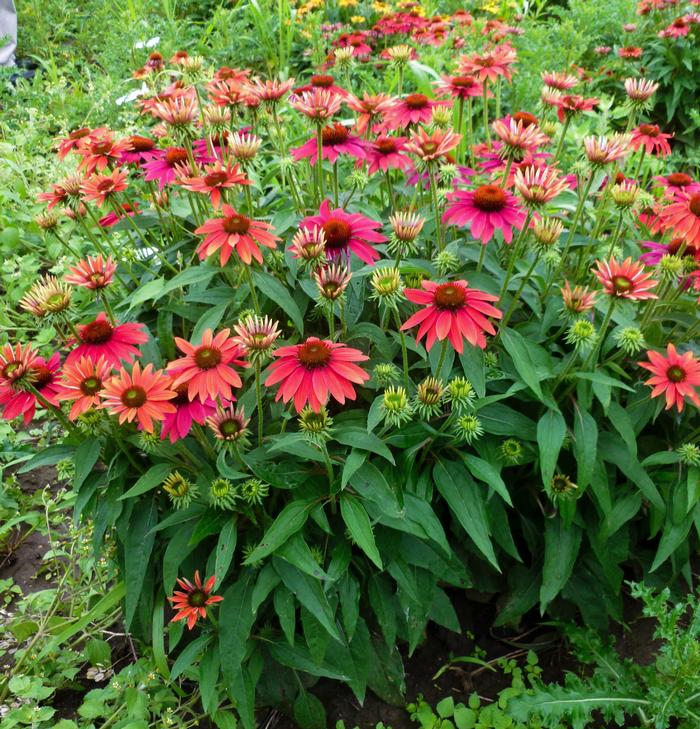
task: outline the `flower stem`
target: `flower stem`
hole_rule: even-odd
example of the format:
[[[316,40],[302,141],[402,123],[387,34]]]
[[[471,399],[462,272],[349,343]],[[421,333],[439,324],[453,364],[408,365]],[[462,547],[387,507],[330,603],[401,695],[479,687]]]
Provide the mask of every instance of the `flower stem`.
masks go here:
[[[604,338],[611,320],[616,302],[616,298],[611,295],[609,306],[599,332],[596,344],[584,363],[583,368],[585,370],[592,365],[595,366],[598,354],[602,346]]]
[[[258,426],[258,447],[262,447],[263,437],[263,411],[262,398],[261,375],[261,366],[259,361],[256,361],[255,366],[255,383],[257,404]]]
[[[489,124],[488,94],[487,85],[487,80],[484,80],[483,89],[483,121],[485,132],[485,137],[487,146],[490,151],[491,148],[491,140]]]
[[[519,257],[521,245],[527,234],[532,216],[532,211],[529,209],[523,226],[518,236],[511,246],[509,258],[506,271],[506,275],[499,295],[499,301],[506,294],[512,275],[517,258]]]
[[[436,377],[440,379],[442,369],[445,359],[449,340],[447,338],[442,341],[441,346],[441,351],[436,370]]]
[[[571,117],[567,116],[564,121],[560,137],[554,157],[554,161],[557,162],[563,149],[564,143]]]
[[[522,278],[520,285],[514,296],[512,301],[500,325],[499,329],[505,329],[513,313],[521,295],[533,272],[538,262],[538,258],[536,254],[533,256],[533,260],[527,271]]]
[[[323,181],[323,166],[322,161],[323,153],[322,130],[322,126],[319,122],[317,125],[317,149],[316,166],[317,188],[317,196],[319,205],[323,202],[324,198]]]
[[[405,335],[401,328],[402,325],[399,316],[398,311],[395,307],[393,310],[397,328],[400,337],[402,352],[402,359],[404,382],[404,386],[408,393],[409,387],[409,376],[408,359]]]
[[[248,281],[249,287],[250,292],[256,314],[260,315],[260,309],[255,286],[253,280],[252,273],[250,269],[250,266],[243,263],[243,267]]]
[[[438,247],[441,252],[444,248],[444,237],[440,215],[437,191],[437,185],[435,177],[434,167],[431,162],[428,167],[431,195],[435,219],[435,223],[438,242]]]

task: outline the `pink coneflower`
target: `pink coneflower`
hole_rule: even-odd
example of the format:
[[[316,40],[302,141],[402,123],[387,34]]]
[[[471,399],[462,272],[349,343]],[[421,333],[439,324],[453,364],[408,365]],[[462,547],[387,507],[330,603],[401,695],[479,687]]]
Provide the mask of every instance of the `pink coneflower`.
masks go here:
[[[651,80],[640,78],[627,78],[624,82],[625,91],[630,100],[639,104],[644,104],[650,99],[659,88],[659,84]]]
[[[630,143],[635,151],[641,147],[645,148],[645,153],[663,157],[671,154],[670,146],[667,140],[673,137],[673,135],[662,133],[658,125],[652,124],[642,124],[632,130],[631,135]]]
[[[674,198],[678,193],[685,192],[690,192],[700,191],[700,183],[693,180],[691,176],[685,173],[675,172],[677,173],[671,173],[666,176],[658,176],[653,179],[658,182],[664,187],[668,197]]]
[[[203,586],[198,570],[195,571],[194,584],[185,578],[176,580],[183,590],[174,592],[172,597],[167,597],[174,609],[178,611],[171,622],[186,620],[188,629],[192,630],[199,618],[205,619],[207,614],[207,606],[221,602],[223,597],[211,594],[216,581],[215,576],[210,577]]]
[[[364,142],[359,138],[351,135],[347,127],[338,122],[324,126],[321,131],[322,139],[322,158],[334,164],[342,154],[362,160],[366,155]],[[289,151],[296,162],[304,158],[308,158],[311,165],[315,165],[317,160],[317,138],[314,134],[306,143]]]
[[[184,383],[177,386],[170,386],[176,393],[176,397],[170,401],[176,411],[166,414],[162,422],[160,436],[161,440],[168,438],[172,444],[184,438],[189,434],[193,423],[204,425],[208,417],[216,413],[217,407],[216,402],[210,399],[203,401],[197,399],[191,400],[188,395],[188,384]]]
[[[196,95],[183,95],[169,98],[156,102],[150,110],[153,115],[170,127],[181,128],[191,127],[199,118],[199,108]]]
[[[59,401],[69,401],[73,402],[69,415],[70,420],[74,420],[90,409],[99,405],[104,382],[108,380],[112,372],[113,365],[101,357],[96,360],[86,357],[81,357],[65,365],[62,374],[62,380],[59,385],[57,396]]]
[[[592,309],[595,303],[596,293],[590,291],[587,287],[577,285],[572,289],[568,280],[566,280],[564,285],[561,289],[562,297],[565,309],[574,314],[581,314]]]
[[[314,412],[319,412],[331,396],[343,405],[347,399],[354,400],[356,396],[353,385],[365,382],[371,376],[354,362],[366,361],[368,357],[358,350],[341,343],[310,337],[303,344],[281,347],[274,354],[276,360],[269,366],[270,373],[264,384],[268,387],[280,384],[276,397],[286,403],[293,399],[295,408],[299,413],[308,402]]]
[[[678,255],[682,247],[683,249],[683,257],[695,259],[700,264],[700,247],[689,245],[683,237],[673,238],[667,243],[652,241],[641,241],[640,246],[648,251],[640,256],[640,260],[646,265],[653,266],[658,264],[665,255]]]
[[[237,408],[232,404],[225,408],[218,408],[217,412],[207,418],[206,423],[217,439],[231,444],[240,441],[246,443],[248,431],[247,429],[250,419],[245,417],[245,412],[243,407]]]
[[[563,72],[542,72],[541,77],[546,86],[561,91],[569,90],[574,87],[579,83],[579,79],[577,76]]]
[[[345,291],[352,277],[352,275],[345,265],[336,263],[331,265],[321,266],[316,269],[313,274],[314,280],[322,297],[329,301],[333,301],[341,297]]]
[[[468,281],[462,280],[439,284],[433,281],[421,281],[422,289],[404,289],[407,300],[425,306],[421,310],[414,314],[402,325],[401,330],[406,330],[418,325],[417,342],[427,335],[426,346],[429,351],[437,339],[441,341],[448,339],[457,353],[463,353],[463,339],[483,349],[487,346],[484,333],[495,334],[495,329],[487,317],[502,318],[502,312],[488,303],[497,301],[498,297],[476,289],[468,288]]]
[[[34,358],[27,368],[21,379],[31,384],[44,400],[57,407],[59,403],[57,398],[59,377],[60,359],[59,353],[55,352],[48,361],[38,356]],[[38,400],[37,396],[34,392],[17,386],[18,379],[4,383],[0,382],[0,407],[2,411],[2,417],[7,420],[11,420],[21,415],[25,425],[29,424],[34,416]]]
[[[88,127],[81,127],[70,132],[68,136],[59,141],[57,149],[57,155],[59,160],[63,160],[71,151],[75,150],[85,143],[87,137],[89,137],[91,133],[91,129]]]
[[[266,316],[248,316],[233,327],[236,335],[232,340],[242,347],[243,354],[253,361],[263,356],[269,355],[281,333],[278,328],[279,323]]]
[[[214,164],[205,166],[203,170],[196,176],[183,178],[178,181],[181,186],[190,191],[208,195],[213,206],[217,211],[220,207],[223,190],[239,185],[250,185],[250,181],[237,165],[228,162],[224,165],[218,160]]]
[[[126,179],[128,173],[118,170],[114,170],[110,175],[94,175],[86,179],[81,186],[82,197],[85,202],[94,202],[100,207],[109,199],[113,198],[116,193],[121,192],[127,189]]]
[[[659,353],[651,350],[647,352],[648,362],[637,362],[639,366],[649,370],[653,376],[644,383],[652,388],[651,397],[665,396],[667,410],[675,406],[680,413],[684,409],[686,396],[696,407],[700,407],[700,397],[695,388],[700,387],[700,361],[689,351],[679,355],[673,343],[668,343],[666,357]]]
[[[180,176],[193,175],[195,171],[191,170],[187,150],[183,147],[169,147],[169,148],[143,154],[147,160],[142,165],[145,181],[158,181],[159,189],[163,189],[166,185],[174,182]],[[208,156],[199,154],[193,149],[195,164],[201,164],[215,162]]]
[[[658,32],[658,36],[662,38],[678,38],[687,36],[691,29],[690,25],[685,17],[678,17],[670,25]]]
[[[313,267],[325,263],[325,253],[326,241],[325,234],[322,228],[318,226],[300,227],[294,235],[291,246],[292,256]]]
[[[327,120],[334,116],[341,108],[343,98],[338,94],[323,88],[315,88],[312,90],[303,92],[290,101],[291,106],[301,112],[308,118],[318,122]]]
[[[368,165],[367,172],[371,175],[378,171],[386,171],[391,168],[400,169],[407,172],[413,169],[413,162],[402,151],[405,149],[407,137],[380,136],[366,146],[366,160]]]
[[[251,82],[247,82],[244,87],[249,94],[256,97],[262,102],[273,104],[277,102],[291,90],[294,84],[294,78],[283,81],[276,79],[264,80],[256,79]]]
[[[411,131],[409,142],[406,145],[405,150],[415,155],[423,162],[432,162],[442,157],[447,157],[448,153],[458,145],[461,139],[462,134],[456,134],[450,130],[436,129],[431,133],[428,133],[423,127]]]
[[[65,276],[65,281],[73,285],[80,286],[93,290],[99,290],[104,288],[111,284],[117,267],[115,261],[110,257],[103,259],[103,255],[99,254],[94,257],[86,257],[86,259],[80,261],[74,266],[69,267],[71,273]]]
[[[700,190],[690,192],[678,192],[672,203],[660,209],[659,216],[663,225],[671,228],[675,234],[684,238],[688,244],[696,248],[700,247]]]
[[[394,237],[400,242],[409,244],[415,241],[420,233],[426,221],[424,218],[415,213],[405,212],[399,212],[392,215],[389,220],[391,225]]]
[[[490,184],[483,185],[472,191],[458,191],[448,194],[448,198],[451,202],[443,216],[443,222],[464,227],[468,225],[473,236],[481,240],[484,245],[492,239],[496,230],[501,229],[506,244],[511,242],[513,227],[520,229],[524,223],[525,215],[514,195],[498,186]]]
[[[529,207],[537,208],[551,201],[570,186],[566,178],[561,178],[557,170],[550,167],[540,167],[529,165],[515,170],[513,181],[515,187],[519,192]]]
[[[612,50],[613,49],[609,46],[598,46],[594,48],[594,52],[598,55],[600,56],[604,56],[609,55],[609,54]]]
[[[516,60],[516,51],[510,46],[505,44],[496,47],[480,55],[476,54],[462,57],[459,61],[458,67],[460,72],[466,75],[474,75],[482,85],[485,81],[494,82],[501,76],[510,82],[512,76],[511,66]]]
[[[139,363],[135,362],[130,373],[123,367],[103,385],[101,408],[107,410],[114,415],[118,415],[119,424],[137,421],[139,429],[152,434],[154,427],[154,421],[162,421],[168,413],[175,413],[175,406],[169,401],[176,397],[176,393],[171,387],[171,379],[161,370],[153,370],[153,364],[148,364],[142,371]]]
[[[240,162],[245,164],[255,158],[262,143],[261,138],[251,133],[243,133],[235,132],[229,136],[229,146],[231,155]]]
[[[627,135],[617,135],[612,137],[594,136],[590,136],[584,137],[584,150],[587,158],[590,163],[595,166],[603,166],[609,164],[622,158],[630,152],[630,137]]]
[[[549,142],[549,138],[542,132],[536,124],[526,124],[522,121],[512,118],[508,120],[497,120],[493,122],[492,129],[503,145],[500,153],[502,157],[513,159],[520,162],[528,152],[532,152],[540,146]]]
[[[630,256],[622,262],[612,259],[608,261],[596,261],[597,269],[591,269],[604,288],[604,292],[608,295],[631,300],[642,300],[658,298],[651,290],[659,282],[651,279],[651,273],[646,273],[642,263],[634,262]]]
[[[600,99],[594,98],[585,98],[579,95],[564,95],[556,98],[555,103],[558,109],[558,116],[561,122],[568,118],[593,109],[598,105]]]
[[[280,238],[271,233],[273,227],[268,223],[251,219],[238,212],[231,206],[224,204],[222,208],[223,217],[209,219],[201,226],[196,229],[196,233],[206,236],[196,250],[201,260],[220,250],[220,262],[222,266],[226,264],[234,250],[244,263],[250,264],[253,258],[260,263],[264,261],[259,245],[273,249]]]
[[[122,362],[131,362],[135,356],[141,356],[141,352],[137,345],[145,343],[148,339],[145,326],[141,323],[133,322],[112,325],[102,311],[93,322],[78,327],[78,346],[67,355],[66,364],[71,364],[82,357],[87,357],[96,361],[102,356],[113,366],[117,366]]]
[[[183,384],[188,384],[188,396],[191,401],[197,398],[202,402],[219,398],[229,401],[234,400],[232,388],[242,386],[242,381],[234,366],[246,367],[247,363],[242,358],[243,350],[230,334],[230,329],[226,328],[214,335],[212,329],[205,330],[198,345],[177,337],[173,338],[177,347],[185,356],[171,362],[167,365],[167,371],[173,378],[173,388]]]
[[[29,369],[36,360],[38,356],[37,352],[30,346],[18,343],[13,346],[9,344],[4,344],[0,350],[0,387],[12,385],[16,383],[26,375]]]
[[[119,213],[113,210],[108,213],[99,219],[98,223],[101,227],[106,228],[112,227],[122,220],[127,216],[133,217],[141,212],[137,203],[135,203],[133,207],[128,203],[121,203],[119,206]]]
[[[82,158],[78,167],[84,174],[89,175],[96,171],[101,171],[114,164],[118,164],[124,152],[129,149],[130,144],[128,139],[115,140],[112,132],[104,128],[93,130],[83,143],[75,149]]]
[[[448,95],[458,99],[464,100],[471,97],[480,97],[483,93],[483,86],[475,76],[465,75],[456,75],[454,76],[444,76],[439,80],[434,82],[437,91],[445,95]]]
[[[381,256],[371,244],[385,242],[387,238],[376,231],[381,227],[381,223],[373,220],[359,213],[347,213],[343,208],[331,209],[329,200],[324,200],[320,207],[319,214],[307,217],[301,222],[301,227],[311,227],[315,225],[321,227],[324,233],[326,241],[325,255],[330,259],[342,256],[349,257],[352,252],[365,263],[370,265]]]
[[[642,53],[642,49],[638,47],[630,46],[626,46],[619,49],[618,54],[620,58],[631,59],[636,59],[641,57]]]
[[[438,102],[421,93],[413,93],[399,99],[395,100],[392,108],[385,116],[384,126],[387,130],[404,129],[412,124],[425,124],[431,121],[433,108],[438,104]]]
[[[345,102],[347,106],[358,114],[355,126],[355,130],[358,135],[364,135],[368,129],[372,129],[376,122],[380,122],[388,111],[390,111],[394,104],[394,99],[388,95],[382,93],[375,95],[370,95],[365,91],[362,99],[351,95],[345,98]]]

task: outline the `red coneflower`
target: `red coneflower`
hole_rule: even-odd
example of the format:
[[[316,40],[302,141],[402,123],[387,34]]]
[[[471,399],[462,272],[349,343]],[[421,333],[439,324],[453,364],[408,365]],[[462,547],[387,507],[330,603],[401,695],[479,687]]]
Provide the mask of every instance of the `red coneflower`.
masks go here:
[[[388,239],[377,231],[382,224],[358,213],[348,213],[343,208],[331,209],[329,200],[324,200],[320,207],[319,214],[307,217],[301,222],[301,227],[307,227],[319,226],[324,231],[326,242],[325,251],[327,258],[332,259],[342,255],[349,257],[352,252],[364,262],[370,265],[381,256],[371,244],[384,242]]]
[[[86,138],[90,136],[92,130],[88,127],[84,127],[73,130],[66,138],[60,140],[57,149],[57,155],[59,160],[63,160],[71,151],[76,149],[85,143]]]
[[[154,421],[162,421],[168,413],[173,413],[177,409],[169,401],[176,397],[176,393],[171,386],[171,378],[161,370],[153,370],[153,364],[148,364],[142,371],[139,362],[135,362],[130,373],[123,367],[104,384],[102,395],[103,400],[99,407],[108,410],[112,415],[117,415],[120,424],[137,420],[139,429],[149,433],[153,432]]]
[[[338,121],[325,126],[321,129],[322,145],[322,158],[334,164],[342,154],[361,160],[366,157],[365,144],[361,139],[350,134],[348,128]],[[317,160],[317,137],[315,135],[299,147],[290,150],[293,160],[298,161],[304,158],[308,158],[311,165],[315,165]]]
[[[413,169],[414,165],[410,158],[401,153],[405,149],[407,137],[382,136],[378,137],[367,145],[365,152],[368,166],[366,171],[371,175],[378,171],[386,172],[389,169],[400,169],[407,172]]]
[[[47,362],[43,357],[35,357],[26,369],[21,379],[31,384],[44,400],[57,407],[59,403],[57,397],[60,362],[60,356],[56,351]],[[25,426],[30,423],[35,414],[38,398],[35,392],[17,386],[19,377],[12,381],[4,382],[0,381],[0,408],[2,408],[2,417],[7,420],[11,420],[22,414]]]
[[[83,157],[77,167],[87,175],[91,174],[96,171],[101,171],[114,164],[118,164],[123,153],[129,149],[130,144],[128,139],[115,140],[112,132],[105,128],[100,128],[92,131],[76,149],[77,153]]]
[[[208,165],[196,176],[183,178],[177,181],[181,186],[190,191],[208,195],[213,206],[217,211],[220,206],[223,190],[238,185],[250,185],[250,181],[237,165],[227,161],[225,165],[217,160],[214,164]]]
[[[270,373],[265,382],[268,387],[281,383],[275,399],[282,399],[286,404],[293,398],[295,408],[299,413],[308,402],[314,412],[319,412],[331,396],[343,405],[346,399],[354,400],[356,396],[353,384],[361,384],[371,377],[354,362],[367,361],[368,357],[358,350],[341,343],[310,337],[303,344],[281,347],[273,355],[278,359],[270,365]]]
[[[620,58],[632,59],[636,59],[641,57],[642,53],[642,48],[638,47],[631,46],[627,46],[619,49],[618,54]]]
[[[92,290],[99,290],[104,288],[111,284],[117,267],[116,262],[110,257],[103,259],[103,255],[99,254],[94,257],[87,256],[86,259],[80,261],[74,266],[69,267],[71,273],[65,276],[65,281],[73,285],[85,287]]]
[[[651,372],[653,376],[644,383],[652,388],[651,397],[665,396],[667,410],[675,406],[680,413],[684,409],[686,396],[696,407],[700,407],[700,398],[695,388],[700,386],[700,361],[689,351],[679,356],[674,345],[668,343],[666,358],[660,353],[653,351],[647,351],[648,362],[638,362],[637,364]]]
[[[99,405],[104,384],[109,378],[112,372],[113,366],[102,357],[96,360],[86,357],[81,357],[70,363],[66,363],[63,370],[57,396],[59,401],[69,401],[73,402],[69,415],[70,420],[74,420],[89,409]]]
[[[172,597],[167,597],[174,609],[180,611],[173,617],[171,622],[186,620],[188,629],[192,629],[199,618],[205,619],[207,614],[207,606],[221,602],[223,597],[210,594],[216,581],[215,576],[210,577],[203,586],[198,571],[195,571],[194,584],[185,578],[178,578],[177,583],[183,590],[174,592]]]
[[[116,193],[121,192],[127,189],[126,179],[128,173],[118,170],[114,170],[108,175],[93,175],[85,180],[81,185],[82,199],[86,202],[94,202],[100,207],[104,204],[106,200],[113,198]]]
[[[102,356],[113,366],[118,366],[122,361],[129,362],[136,356],[141,356],[141,352],[137,345],[145,343],[148,339],[145,326],[141,323],[133,322],[111,325],[104,312],[100,312],[94,321],[78,327],[78,346],[67,355],[66,364],[71,364],[81,357],[87,357],[96,361]]]
[[[514,195],[498,186],[490,184],[483,185],[472,191],[457,191],[447,195],[451,203],[447,208],[443,216],[443,222],[464,227],[468,225],[473,236],[479,239],[485,244],[492,239],[497,228],[501,230],[506,243],[511,243],[513,227],[520,229],[523,225],[526,216]]]
[[[671,154],[671,149],[667,140],[671,139],[674,135],[670,134],[662,133],[658,125],[652,124],[642,124],[632,130],[631,135],[630,144],[636,152],[642,146],[647,154],[659,156],[666,156]]]
[[[171,386],[177,396],[170,401],[175,408],[175,412],[166,414],[162,422],[160,437],[163,441],[167,436],[172,444],[185,437],[190,433],[193,421],[203,426],[208,417],[214,414],[217,408],[216,403],[212,400],[201,401],[197,399],[191,400],[188,395],[188,385],[184,383],[177,386]]]
[[[220,262],[222,266],[226,264],[234,251],[244,263],[250,264],[253,258],[260,263],[264,260],[259,245],[272,249],[276,248],[276,242],[281,239],[272,233],[272,226],[268,223],[251,219],[238,212],[231,206],[224,204],[222,207],[223,217],[213,218],[206,221],[195,232],[206,236],[196,250],[201,260],[220,250]]]
[[[424,124],[431,121],[433,108],[438,104],[438,102],[421,93],[413,93],[395,101],[391,109],[387,112],[383,126],[388,130],[403,129],[412,124]]]
[[[659,216],[663,225],[672,228],[675,235],[683,237],[688,244],[696,248],[700,248],[700,190],[694,190],[690,192],[678,192],[672,203],[660,209]]]
[[[597,269],[591,269],[604,288],[605,293],[611,296],[633,300],[642,300],[658,298],[651,290],[659,282],[651,279],[651,273],[646,273],[643,264],[633,261],[630,256],[622,262],[612,259],[608,261],[596,261]]]
[[[242,381],[238,373],[234,370],[233,366],[246,367],[247,363],[241,358],[243,351],[239,345],[230,335],[230,329],[226,328],[214,335],[212,329],[205,330],[199,344],[193,344],[179,337],[174,338],[177,348],[186,355],[171,362],[167,365],[167,371],[173,378],[173,388],[186,383],[188,387],[188,398],[193,401],[196,397],[202,402],[219,398],[229,401],[234,399],[232,388],[241,386]]]
[[[468,281],[462,280],[439,284],[433,281],[421,281],[422,289],[404,289],[407,300],[425,307],[413,315],[402,325],[401,330],[406,330],[418,325],[417,342],[427,335],[426,346],[429,351],[437,339],[441,341],[448,339],[457,353],[463,353],[463,339],[483,349],[487,346],[484,333],[495,334],[495,329],[487,317],[502,318],[502,312],[489,303],[497,301],[498,297],[476,289],[468,288]]]

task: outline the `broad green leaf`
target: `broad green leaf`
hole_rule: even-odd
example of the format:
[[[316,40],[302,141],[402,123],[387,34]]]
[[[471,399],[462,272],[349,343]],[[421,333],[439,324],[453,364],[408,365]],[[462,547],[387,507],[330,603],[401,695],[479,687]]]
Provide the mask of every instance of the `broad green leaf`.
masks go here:
[[[535,394],[541,402],[545,399],[541,386],[541,381],[551,376],[551,370],[547,371],[545,364],[549,359],[548,354],[542,348],[526,339],[516,330],[507,328],[502,330],[501,334],[506,351],[510,354],[515,368],[522,379]]]
[[[566,433],[566,424],[561,413],[549,410],[540,419],[537,426],[537,439],[539,450],[540,469],[543,483],[546,486],[550,484],[554,475],[560,450],[563,444]]]
[[[505,483],[496,469],[492,464],[487,461],[472,454],[463,453],[462,458],[472,475],[476,478],[485,483],[495,490],[508,505],[512,506],[511,498]]]
[[[293,705],[293,713],[295,722],[300,729],[326,729],[327,723],[325,710],[323,705],[317,697],[302,688],[299,693]]]
[[[249,555],[243,563],[247,565],[254,563],[270,555],[288,539],[302,528],[308,517],[315,500],[295,500],[286,505],[266,532],[260,543]]]
[[[279,280],[268,274],[258,271],[253,271],[253,280],[255,285],[265,296],[284,310],[293,322],[298,333],[302,335],[304,331],[304,320],[297,304],[287,289]]]
[[[190,341],[197,342],[201,341],[203,333],[208,329],[214,329],[220,324],[230,303],[227,301],[210,308],[200,317],[191,334]]]
[[[127,628],[131,625],[141,593],[155,538],[155,533],[151,531],[157,522],[158,517],[156,503],[154,499],[145,504],[138,504],[132,513],[124,546],[125,561],[124,580],[126,588],[125,609],[125,624]]]
[[[597,455],[598,429],[595,419],[589,413],[576,408],[574,414],[574,450],[577,466],[577,484],[580,489],[585,489],[591,482],[593,476]]]
[[[256,617],[256,612],[252,607],[252,597],[254,581],[254,573],[246,569],[236,582],[223,593],[223,600],[220,604],[219,611],[219,646],[221,666],[225,682],[232,691],[236,683],[240,681],[241,665],[248,649],[248,642]]]
[[[490,537],[490,531],[484,504],[478,487],[464,466],[450,461],[439,461],[434,465],[433,474],[436,487],[467,534],[487,560],[500,572],[496,557]]]
[[[630,417],[624,408],[613,400],[608,407],[607,414],[611,422],[626,444],[633,455],[637,457],[637,442],[633,424]]]
[[[172,667],[170,675],[170,680],[174,681],[192,666],[197,658],[203,653],[208,645],[213,641],[213,634],[206,634],[196,638],[184,648],[175,661]]]
[[[359,499],[344,492],[340,498],[341,514],[353,540],[379,569],[383,569],[382,561],[375,541],[372,526],[366,511]]]
[[[566,584],[573,571],[574,565],[580,549],[582,534],[580,529],[574,525],[566,527],[560,517],[545,520],[545,548],[542,584],[540,591],[540,611],[543,615],[549,604],[559,593]]]
[[[348,455],[342,472],[341,481],[341,488],[345,488],[349,480],[355,472],[365,461],[367,457],[367,452],[362,450],[356,450],[353,448]]]
[[[215,562],[215,589],[219,586],[225,578],[233,557],[237,541],[237,523],[235,517],[231,517],[222,528],[217,542]]]
[[[368,433],[365,429],[358,427],[346,427],[337,429],[333,436],[337,442],[356,448],[369,451],[381,456],[394,465],[395,461],[391,452],[384,442],[377,436],[373,433]]]
[[[88,438],[80,444],[75,453],[74,459],[75,465],[75,475],[73,484],[73,488],[77,491],[79,491],[85,480],[91,472],[99,459],[101,451],[101,441],[96,438]]]
[[[314,578],[328,580],[328,576],[315,559],[309,547],[301,534],[297,533],[289,538],[275,553]]]
[[[126,500],[143,494],[161,485],[165,479],[171,472],[173,468],[172,464],[166,463],[161,463],[153,466],[144,474],[138,480],[126,493],[119,497],[119,500]]]

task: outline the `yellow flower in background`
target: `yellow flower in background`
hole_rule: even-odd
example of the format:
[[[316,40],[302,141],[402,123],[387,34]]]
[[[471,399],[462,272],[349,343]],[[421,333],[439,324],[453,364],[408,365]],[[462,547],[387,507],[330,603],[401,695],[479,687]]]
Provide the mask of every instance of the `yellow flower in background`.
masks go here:
[[[348,7],[353,7],[357,5],[357,0],[339,0],[338,5],[343,8]]]
[[[373,2],[373,10],[377,13],[382,15],[386,15],[392,13],[393,11],[392,7],[388,4],[380,1]]]
[[[366,22],[366,18],[363,16],[357,15],[353,15],[350,19],[353,24],[362,24]]]

